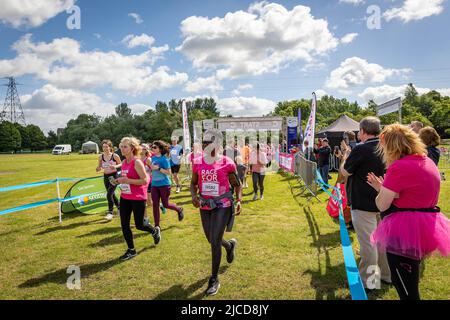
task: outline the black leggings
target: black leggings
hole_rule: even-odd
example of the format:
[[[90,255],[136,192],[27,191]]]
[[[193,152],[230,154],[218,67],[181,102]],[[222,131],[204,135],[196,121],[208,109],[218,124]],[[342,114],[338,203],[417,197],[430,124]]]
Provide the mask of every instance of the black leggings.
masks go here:
[[[110,182],[109,179],[110,175],[116,179],[118,178],[118,173],[108,175],[104,175],[104,185],[107,192],[108,210],[110,212],[112,212],[115,204],[118,209],[119,207],[119,202],[117,197],[115,193],[117,186],[113,186]]]
[[[261,197],[262,196],[264,192],[264,183],[265,175],[260,173],[253,172],[252,174],[252,178],[253,184],[254,193],[257,194],[258,190],[258,185],[259,187]]]
[[[224,240],[223,238],[225,231],[227,225],[232,213],[231,208],[219,208],[212,210],[201,210],[201,216],[202,224],[206,238],[211,245],[212,261],[212,277],[217,278],[220,266],[221,259],[222,253],[222,246],[227,250],[231,250],[231,246],[229,242]]]
[[[129,200],[121,198],[120,201],[120,214],[121,224],[123,235],[125,239],[129,249],[134,249],[133,235],[130,227],[131,215],[133,212],[134,216],[135,225],[138,230],[147,232],[153,234],[155,230],[153,226],[144,226],[144,214],[146,206],[146,200]]]
[[[394,285],[399,295],[401,300],[420,300],[419,290],[420,266],[421,261],[417,260],[410,259],[402,256],[397,255],[387,252],[387,258],[388,262],[391,272],[391,278]]]

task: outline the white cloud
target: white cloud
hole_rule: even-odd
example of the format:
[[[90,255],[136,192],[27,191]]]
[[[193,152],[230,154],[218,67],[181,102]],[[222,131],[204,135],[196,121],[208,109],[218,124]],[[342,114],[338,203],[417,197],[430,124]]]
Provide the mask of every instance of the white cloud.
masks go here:
[[[342,3],[356,5],[364,4],[366,2],[363,0],[339,0],[340,3]]]
[[[381,86],[375,87],[370,87],[366,88],[363,92],[359,94],[360,99],[361,97],[366,102],[368,102],[373,99],[375,103],[380,104],[391,100],[400,97],[404,97],[405,91],[408,85],[396,86],[385,85]],[[440,93],[444,96],[450,96],[450,88],[443,88],[434,90]],[[431,91],[433,89],[427,88],[415,87],[419,95],[425,94]]]
[[[238,96],[242,94],[240,93],[245,90],[253,89],[253,85],[249,84],[240,84],[236,89],[232,91],[232,93],[234,96]]]
[[[321,99],[324,96],[329,94],[324,90],[322,89],[317,90],[315,91],[317,99]]]
[[[223,116],[231,114],[231,115],[239,117],[240,116],[261,116],[270,112],[274,110],[276,103],[270,100],[253,97],[232,97],[230,98],[220,99],[217,105],[218,109]]]
[[[34,75],[39,79],[46,81],[60,88],[91,88],[109,86],[116,90],[125,91],[131,95],[135,95],[164,89],[183,84],[188,80],[188,75],[184,73],[170,73],[170,69],[166,65],[158,68],[153,67],[156,61],[162,58],[161,54],[166,49],[155,48],[138,55],[123,55],[114,51],[105,52],[99,51],[82,51],[81,46],[77,41],[69,38],[54,39],[51,43],[34,43],[30,35],[26,35],[13,45],[13,49],[17,52],[17,56],[10,60],[0,60],[0,76],[20,76],[28,74]]]
[[[415,20],[420,20],[433,15],[439,15],[444,9],[443,4],[445,0],[405,0],[402,7],[398,7],[392,8],[384,12],[383,17],[388,21],[395,19],[401,20],[405,23]]]
[[[313,58],[327,54],[338,46],[339,40],[329,31],[327,20],[314,18],[309,7],[299,5],[290,10],[277,3],[260,2],[251,5],[247,11],[228,12],[224,17],[216,17],[211,19],[207,17],[191,16],[181,22],[181,31],[184,38],[182,45],[176,48],[192,61],[195,68],[202,69],[216,69],[218,79],[231,78],[243,75],[258,75],[271,72],[277,72],[291,62],[298,61],[310,62]]]
[[[144,22],[140,15],[136,13],[129,13],[128,16],[133,18],[135,20],[136,24],[142,24]]]
[[[70,89],[60,89],[52,85],[48,84],[34,91],[33,94],[21,96],[21,100],[27,122],[35,124],[41,127],[45,133],[51,130],[56,131],[57,128],[65,127],[67,121],[78,116],[82,113],[92,114],[94,112],[98,115],[104,116],[115,113],[115,105],[110,103],[105,102],[97,95]]]
[[[133,115],[134,114],[140,115],[144,113],[150,109],[154,109],[151,106],[143,104],[139,104],[139,103],[137,104],[133,104],[128,106],[132,111]]]
[[[358,57],[353,57],[347,59],[341,63],[341,65],[330,73],[330,75],[325,84],[327,88],[340,90],[340,91],[345,92],[355,86],[373,83],[381,83],[393,76],[402,76],[412,71],[409,69],[388,69],[374,63],[369,63],[365,60]]]
[[[341,38],[340,42],[344,44],[347,44],[352,42],[358,35],[358,33],[348,33],[350,34],[346,34],[345,36]]]
[[[440,94],[444,96],[449,96],[450,98],[450,88],[439,88],[441,89],[436,89],[436,91],[440,93]]]
[[[223,88],[218,80],[215,76],[210,76],[212,77],[200,77],[186,84],[185,91],[191,93],[195,93],[201,91],[207,91],[214,92],[223,90]]]
[[[28,0],[2,0],[1,3],[0,18],[0,22],[15,28],[26,27],[26,28],[33,27],[37,27],[43,24],[50,19],[74,5],[75,0],[48,0],[44,1]]]
[[[122,41],[122,43],[126,45],[129,48],[134,48],[140,46],[142,46],[150,48],[154,44],[155,40],[154,38],[144,33],[139,36],[130,34],[125,37]]]

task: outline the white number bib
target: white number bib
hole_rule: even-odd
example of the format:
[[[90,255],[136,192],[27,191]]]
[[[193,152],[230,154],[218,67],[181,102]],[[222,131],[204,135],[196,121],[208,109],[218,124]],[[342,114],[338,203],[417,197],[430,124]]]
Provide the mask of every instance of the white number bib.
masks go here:
[[[219,183],[209,182],[204,182],[202,185],[202,190],[201,194],[204,195],[216,197],[220,196],[219,195]]]
[[[120,187],[122,193],[125,194],[131,194],[131,186],[128,184],[121,184]]]

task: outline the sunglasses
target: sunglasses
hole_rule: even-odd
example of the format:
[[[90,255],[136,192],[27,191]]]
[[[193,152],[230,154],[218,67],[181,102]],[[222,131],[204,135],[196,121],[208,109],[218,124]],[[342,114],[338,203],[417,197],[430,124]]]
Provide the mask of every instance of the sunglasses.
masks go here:
[[[158,149],[158,147],[156,146],[152,146],[152,149]]]

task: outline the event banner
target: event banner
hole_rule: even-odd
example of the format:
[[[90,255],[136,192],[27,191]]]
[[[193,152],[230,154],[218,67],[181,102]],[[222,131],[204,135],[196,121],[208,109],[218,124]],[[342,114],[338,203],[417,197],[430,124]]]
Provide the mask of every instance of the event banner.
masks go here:
[[[183,127],[183,133],[184,151],[186,155],[191,149],[191,143],[189,127],[188,121],[187,110],[186,102],[184,101],[183,100],[182,107]]]
[[[314,145],[315,130],[316,116],[316,108],[317,102],[316,95],[313,91],[313,96],[312,103],[311,112],[306,128],[304,137],[304,141],[308,141],[310,147]]]
[[[288,149],[289,154],[290,152],[295,145],[298,144],[298,118],[296,117],[288,117],[287,120],[287,129]]]
[[[295,172],[295,166],[294,155],[284,153],[280,153],[279,156],[279,166],[286,171],[293,173]]]

